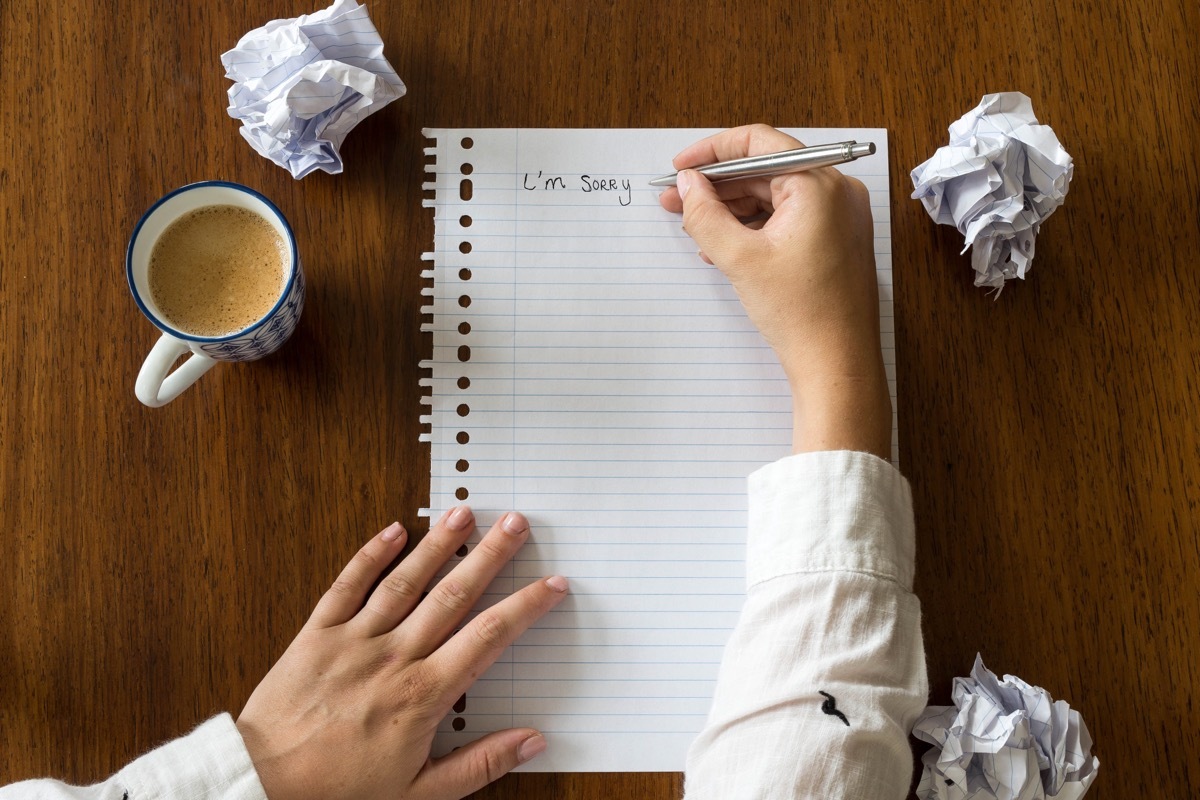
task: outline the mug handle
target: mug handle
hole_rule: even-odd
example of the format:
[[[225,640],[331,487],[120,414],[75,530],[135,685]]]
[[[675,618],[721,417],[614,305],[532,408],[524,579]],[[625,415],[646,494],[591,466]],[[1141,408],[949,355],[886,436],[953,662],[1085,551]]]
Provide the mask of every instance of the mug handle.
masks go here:
[[[155,408],[160,407],[172,401],[210,369],[217,364],[216,360],[204,354],[193,352],[187,343],[168,334],[164,333],[153,347],[142,366],[136,381],[135,394],[140,401],[147,406]],[[192,356],[171,373],[171,368],[179,357],[190,352]]]

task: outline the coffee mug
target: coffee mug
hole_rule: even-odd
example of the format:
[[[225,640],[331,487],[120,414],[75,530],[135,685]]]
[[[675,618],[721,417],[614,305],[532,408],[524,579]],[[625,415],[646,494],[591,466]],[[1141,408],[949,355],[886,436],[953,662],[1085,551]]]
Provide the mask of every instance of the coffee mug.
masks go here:
[[[162,333],[143,364],[136,381],[135,394],[142,403],[151,407],[159,407],[171,401],[220,361],[237,362],[259,359],[277,350],[294,332],[303,308],[305,296],[305,278],[291,227],[277,207],[261,194],[245,186],[226,181],[205,181],[184,186],[164,196],[145,212],[134,229],[127,250],[126,266],[128,282],[135,301],[143,313]],[[283,278],[279,295],[270,310],[249,325],[228,334],[205,336],[181,330],[162,312],[150,289],[151,256],[157,242],[170,225],[191,212],[213,206],[231,206],[249,211],[270,224],[283,242]],[[189,358],[172,372],[171,367],[182,356],[190,353]]]

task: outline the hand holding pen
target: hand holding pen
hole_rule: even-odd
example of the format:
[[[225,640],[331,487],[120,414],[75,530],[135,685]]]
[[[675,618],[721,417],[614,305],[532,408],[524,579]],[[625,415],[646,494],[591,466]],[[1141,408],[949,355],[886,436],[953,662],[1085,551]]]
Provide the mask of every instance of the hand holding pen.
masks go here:
[[[776,352],[789,379],[795,407],[794,450],[845,449],[866,451],[890,458],[892,414],[880,343],[879,310],[870,199],[863,183],[834,169],[814,169],[772,177],[756,177],[713,184],[695,167],[802,148],[801,142],[767,125],[754,125],[726,131],[691,145],[674,158],[674,166],[679,170],[677,186],[664,190],[659,201],[669,211],[682,212],[684,228],[700,247],[703,256],[730,279],[750,318]]]

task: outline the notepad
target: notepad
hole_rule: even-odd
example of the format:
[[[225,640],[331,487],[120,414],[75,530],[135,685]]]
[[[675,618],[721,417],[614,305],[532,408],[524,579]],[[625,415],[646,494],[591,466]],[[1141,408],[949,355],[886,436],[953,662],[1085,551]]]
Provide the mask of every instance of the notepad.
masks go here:
[[[523,511],[531,521],[532,539],[487,591],[482,608],[546,574],[568,576],[571,595],[518,641],[459,701],[440,727],[434,752],[443,753],[495,729],[530,725],[544,731],[550,748],[526,767],[540,771],[681,771],[688,745],[705,722],[723,648],[743,602],[747,474],[791,452],[792,406],[785,376],[721,272],[700,260],[678,217],[661,209],[648,179],[669,171],[673,155],[711,130],[429,129],[427,200],[436,222],[423,329],[432,333],[433,353],[422,379],[431,458],[430,501],[423,513],[435,518],[459,502],[473,506],[482,532],[507,510]],[[895,407],[894,335],[886,131],[879,129],[790,129],[802,142],[874,141],[878,154],[841,167],[868,185],[874,217],[883,350]]]

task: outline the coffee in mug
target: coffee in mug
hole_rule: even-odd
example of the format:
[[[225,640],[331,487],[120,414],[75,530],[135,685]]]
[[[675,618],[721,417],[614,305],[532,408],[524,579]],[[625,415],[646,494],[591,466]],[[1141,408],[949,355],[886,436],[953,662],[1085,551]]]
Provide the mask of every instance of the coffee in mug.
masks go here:
[[[222,336],[242,330],[267,314],[278,299],[283,282],[286,256],[283,240],[269,222],[250,210],[229,205],[215,205],[190,211],[171,224],[154,244],[150,257],[149,280],[152,299],[168,320],[181,330],[200,336]]]
[[[148,355],[136,379],[135,394],[143,404],[155,407],[168,403],[220,361],[250,361],[272,353],[285,342],[296,328],[305,300],[305,279],[292,230],[282,213],[263,195],[237,183],[209,181],[183,187],[158,200],[143,216],[133,231],[126,257],[127,278],[137,306],[163,334]],[[172,371],[173,364],[184,354],[190,356]]]

